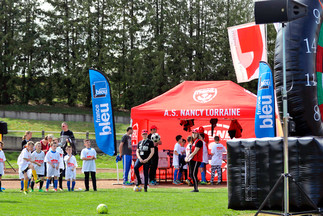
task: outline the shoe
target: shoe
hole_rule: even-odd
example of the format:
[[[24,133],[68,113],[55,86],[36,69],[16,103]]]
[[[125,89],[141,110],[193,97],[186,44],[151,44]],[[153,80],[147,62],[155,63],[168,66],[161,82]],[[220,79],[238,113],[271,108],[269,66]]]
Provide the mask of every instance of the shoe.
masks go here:
[[[180,180],[176,180],[178,184],[178,185],[182,185],[183,184]]]
[[[123,185],[128,186],[132,186],[134,184],[129,182],[130,181],[125,181],[127,182],[123,182]]]
[[[48,192],[48,189],[44,190],[47,192]]]
[[[30,192],[34,192],[34,190],[32,189],[30,190],[28,191]]]
[[[2,192],[4,191],[0,189],[0,192]]]
[[[152,180],[152,182],[151,180],[149,184],[154,185],[156,185],[156,181]]]
[[[144,187],[144,192],[148,192],[146,187],[145,189]]]
[[[57,192],[57,189],[54,189],[55,192]]]
[[[26,191],[22,192],[26,195],[29,193]]]
[[[195,189],[191,191],[189,192],[199,192],[199,190],[195,190]]]
[[[213,182],[209,182],[206,184],[210,185],[214,185],[214,183]]]
[[[84,192],[88,192],[90,190],[84,190]]]
[[[216,185],[220,185],[221,183],[222,182],[217,182]]]
[[[44,192],[45,191],[41,189],[37,190],[40,192]]]
[[[36,180],[35,181],[36,184],[40,182],[42,180],[38,179]]]
[[[178,185],[180,184],[176,181],[178,180],[174,180],[172,184],[177,185]]]
[[[60,191],[65,191],[61,188],[59,188]]]
[[[201,180],[200,185],[206,185],[208,183],[203,181],[202,181]]]
[[[4,191],[6,189],[2,187],[1,186],[0,190]]]

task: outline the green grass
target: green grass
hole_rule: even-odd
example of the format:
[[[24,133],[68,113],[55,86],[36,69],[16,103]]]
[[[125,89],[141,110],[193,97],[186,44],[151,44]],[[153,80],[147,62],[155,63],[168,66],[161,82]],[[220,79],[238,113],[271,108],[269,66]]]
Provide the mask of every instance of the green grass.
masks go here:
[[[161,215],[170,216],[203,215],[224,216],[247,215],[253,215],[256,211],[238,211],[227,209],[228,201],[228,194],[226,188],[216,189],[200,189],[200,193],[190,193],[191,188],[181,189],[150,188],[147,193],[142,192],[138,193],[133,192],[131,187],[123,189],[106,189],[95,192],[84,192],[80,191],[72,192],[54,192],[42,193],[36,192],[25,195],[15,190],[8,190],[0,194],[1,215],[96,215],[96,209],[97,205],[103,203],[107,205],[109,210],[109,215],[119,215],[144,216]]]
[[[96,166],[98,168],[111,168],[116,169],[116,165],[115,156],[110,156],[102,153],[97,155]],[[5,154],[6,158],[9,162],[14,168],[18,168],[17,161],[18,155],[19,157],[20,152],[5,152]],[[76,158],[78,163],[78,167],[82,167],[82,160],[80,159],[80,155],[77,155]],[[119,165],[119,169],[122,169],[122,162],[119,162],[118,167]],[[6,162],[6,168],[10,168],[8,164]]]
[[[41,131],[45,130],[45,134],[49,134],[46,131],[56,131],[59,133],[54,133],[54,137],[58,137],[61,130],[61,121],[51,121],[29,120],[18,119],[6,118],[0,118],[1,121],[7,122],[8,130]],[[69,128],[71,130],[74,132],[90,132],[94,133],[94,124],[91,122],[68,122]],[[127,124],[115,123],[116,133],[125,134],[126,130],[129,125]],[[24,132],[11,132],[6,135],[11,136],[15,136],[22,137],[24,134]],[[84,134],[74,134],[76,138],[83,139],[87,136]],[[34,132],[32,137],[37,137],[41,138],[43,134]],[[94,134],[89,137],[91,139],[96,139]],[[122,136],[118,134],[117,139],[120,140]]]

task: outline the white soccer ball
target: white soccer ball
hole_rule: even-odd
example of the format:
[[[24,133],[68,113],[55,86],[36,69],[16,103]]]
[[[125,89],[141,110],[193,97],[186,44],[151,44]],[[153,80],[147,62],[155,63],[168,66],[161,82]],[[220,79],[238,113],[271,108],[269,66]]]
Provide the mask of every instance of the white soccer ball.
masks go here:
[[[134,186],[134,190],[133,188],[134,192],[141,192],[142,188],[139,186]]]
[[[151,140],[156,143],[160,141],[160,135],[158,133],[154,133],[153,135],[152,133]]]

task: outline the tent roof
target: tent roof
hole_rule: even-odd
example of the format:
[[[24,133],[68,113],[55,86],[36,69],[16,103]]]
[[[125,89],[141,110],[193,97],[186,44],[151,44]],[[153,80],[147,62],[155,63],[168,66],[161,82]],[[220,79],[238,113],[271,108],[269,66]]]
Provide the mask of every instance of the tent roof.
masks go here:
[[[142,119],[175,118],[181,119],[200,118],[220,118],[225,119],[254,118],[257,96],[232,81],[185,81],[161,95],[131,109],[131,115],[132,119]]]

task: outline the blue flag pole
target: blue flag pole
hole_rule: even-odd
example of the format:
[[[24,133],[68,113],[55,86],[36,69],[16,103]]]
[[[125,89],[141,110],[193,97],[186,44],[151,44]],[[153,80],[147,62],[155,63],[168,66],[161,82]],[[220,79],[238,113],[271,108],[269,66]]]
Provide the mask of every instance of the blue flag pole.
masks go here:
[[[114,118],[113,110],[112,105],[110,84],[105,74],[97,70],[93,69],[89,69],[90,84],[92,100],[93,116],[95,130],[96,142],[100,150],[109,155],[112,156],[116,154],[116,136]]]

